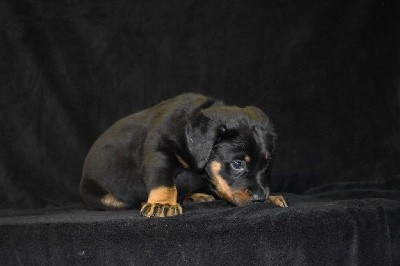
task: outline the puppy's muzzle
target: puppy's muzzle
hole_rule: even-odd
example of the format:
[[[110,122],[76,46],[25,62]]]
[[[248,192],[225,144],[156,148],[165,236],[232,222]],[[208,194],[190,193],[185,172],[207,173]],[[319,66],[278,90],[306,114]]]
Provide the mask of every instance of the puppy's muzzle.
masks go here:
[[[250,200],[253,202],[265,202],[267,199],[268,195],[267,191],[263,190],[253,191],[249,190],[248,192],[250,197]]]

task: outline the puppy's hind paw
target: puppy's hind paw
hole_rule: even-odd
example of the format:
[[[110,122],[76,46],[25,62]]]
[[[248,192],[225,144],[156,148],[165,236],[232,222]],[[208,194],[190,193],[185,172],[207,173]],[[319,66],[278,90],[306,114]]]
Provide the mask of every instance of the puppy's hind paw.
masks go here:
[[[144,204],[140,211],[143,216],[151,218],[152,217],[168,217],[177,215],[182,214],[182,208],[179,204],[169,205],[171,204],[151,203],[148,203]]]
[[[288,206],[283,196],[279,195],[275,195],[273,196],[268,196],[267,201],[267,202],[271,203],[276,206],[281,207],[288,207]]]

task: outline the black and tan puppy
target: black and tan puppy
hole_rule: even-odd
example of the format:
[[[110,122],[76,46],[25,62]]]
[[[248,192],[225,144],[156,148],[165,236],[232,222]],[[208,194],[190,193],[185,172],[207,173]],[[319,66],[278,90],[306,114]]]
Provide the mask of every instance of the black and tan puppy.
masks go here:
[[[183,213],[178,198],[184,198],[196,201],[209,201],[214,197],[198,192],[210,193],[237,205],[243,205],[252,202],[264,202],[268,200],[279,206],[287,206],[281,196],[269,196],[266,174],[274,148],[276,134],[267,116],[259,109],[251,106],[242,108],[224,105],[223,102],[197,94],[184,94],[160,103],[152,107],[119,120],[104,133],[99,138],[91,148],[85,160],[80,188],[81,195],[86,206],[91,209],[122,209],[140,207],[143,215],[149,217],[161,217],[177,215]]]

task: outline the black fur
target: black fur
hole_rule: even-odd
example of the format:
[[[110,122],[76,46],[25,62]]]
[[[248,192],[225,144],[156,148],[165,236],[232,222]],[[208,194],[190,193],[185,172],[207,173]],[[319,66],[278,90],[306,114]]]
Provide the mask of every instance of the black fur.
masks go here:
[[[271,160],[265,155],[271,155],[275,146],[276,134],[267,116],[259,109],[255,107],[240,108],[235,106],[226,106],[220,101],[197,94],[183,94],[171,99],[160,103],[152,107],[119,120],[98,138],[90,150],[85,160],[80,188],[81,195],[86,206],[93,209],[113,209],[102,204],[101,200],[106,194],[110,194],[119,200],[126,203],[127,208],[138,207],[147,200],[148,192],[158,187],[171,187],[176,186],[180,197],[192,192],[212,192],[216,195],[221,195],[210,182],[211,162],[219,162],[221,166],[220,174],[232,190],[245,188],[253,200],[257,201],[268,196],[268,187],[265,173]],[[244,156],[249,156],[250,162],[246,164],[246,169],[240,172],[233,170],[231,164],[233,160],[244,160]],[[189,166],[187,170],[178,159],[178,155]],[[246,203],[228,200],[237,205]]]

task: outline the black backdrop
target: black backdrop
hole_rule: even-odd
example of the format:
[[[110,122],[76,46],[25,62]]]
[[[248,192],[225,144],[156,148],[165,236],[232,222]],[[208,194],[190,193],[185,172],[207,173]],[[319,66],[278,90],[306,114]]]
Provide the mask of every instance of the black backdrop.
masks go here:
[[[117,119],[183,92],[199,92],[222,99],[231,104],[259,106],[274,120],[279,132],[279,146],[271,178],[271,190],[301,193],[314,186],[353,181],[380,181],[400,173],[400,10],[398,1],[376,1],[370,0],[348,1],[171,1],[38,1],[0,1],[0,208],[32,208],[55,205],[65,205],[79,201],[77,189],[84,156],[95,139]]]

